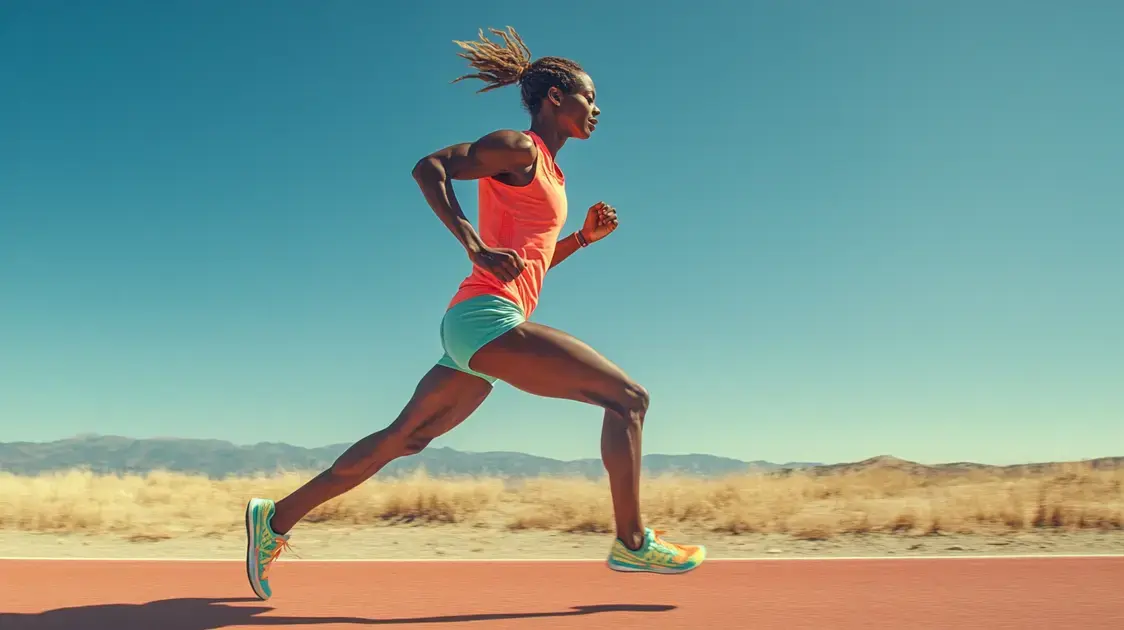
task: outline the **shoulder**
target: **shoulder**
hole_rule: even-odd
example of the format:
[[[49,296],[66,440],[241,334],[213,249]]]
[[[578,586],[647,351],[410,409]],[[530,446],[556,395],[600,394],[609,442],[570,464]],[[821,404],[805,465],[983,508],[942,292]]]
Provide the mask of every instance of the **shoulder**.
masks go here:
[[[487,155],[497,157],[502,156],[510,160],[527,165],[533,164],[538,152],[538,147],[532,138],[526,133],[511,129],[500,129],[486,134],[473,143],[472,152],[481,156]]]

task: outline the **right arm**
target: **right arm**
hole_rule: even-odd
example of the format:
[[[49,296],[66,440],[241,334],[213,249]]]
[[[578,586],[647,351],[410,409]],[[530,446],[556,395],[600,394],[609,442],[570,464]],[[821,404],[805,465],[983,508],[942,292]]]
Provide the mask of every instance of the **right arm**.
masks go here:
[[[471,143],[454,144],[420,159],[413,168],[412,174],[432,210],[462,245],[472,262],[486,268],[502,280],[510,281],[522,272],[523,262],[514,251],[491,249],[486,246],[463,212],[453,190],[452,180],[469,180],[524,171],[533,164],[537,156],[537,148],[532,140],[524,134],[509,130],[501,130],[486,135]]]

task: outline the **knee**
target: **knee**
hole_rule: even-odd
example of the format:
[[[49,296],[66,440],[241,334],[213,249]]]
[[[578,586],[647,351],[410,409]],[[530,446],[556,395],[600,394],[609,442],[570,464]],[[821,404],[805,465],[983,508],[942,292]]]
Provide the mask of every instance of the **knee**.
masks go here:
[[[630,394],[635,400],[635,408],[642,413],[646,413],[650,404],[650,394],[645,388],[638,384],[634,383],[630,386]]]
[[[331,475],[342,481],[365,478],[373,470],[377,470],[394,459],[419,452],[427,446],[432,438],[422,438],[404,427],[392,426],[361,440],[336,459],[330,468]]]
[[[368,464],[368,459],[354,456],[351,453],[345,452],[332,463],[328,470],[328,472],[334,483],[339,482],[344,482],[361,477]]]
[[[618,398],[618,406],[623,416],[642,422],[650,405],[650,396],[648,391],[643,387],[637,383],[630,381],[623,383]]]
[[[414,455],[421,452],[431,443],[434,438],[430,436],[419,433],[415,433],[406,437],[401,446],[400,452],[400,456],[407,456]]]
[[[427,447],[434,438],[425,429],[426,422],[421,426],[409,427],[393,427],[388,430],[382,454],[387,461],[419,453]]]

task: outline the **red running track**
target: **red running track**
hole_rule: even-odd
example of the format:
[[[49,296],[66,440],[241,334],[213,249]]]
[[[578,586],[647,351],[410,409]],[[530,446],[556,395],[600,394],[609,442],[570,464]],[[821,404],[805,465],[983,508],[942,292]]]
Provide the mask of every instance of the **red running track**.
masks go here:
[[[706,628],[835,630],[885,628],[897,630],[942,629],[1124,628],[1124,557],[1066,558],[710,561],[690,575],[615,574],[598,562],[279,562],[273,571],[274,598],[265,603],[254,598],[239,562],[0,560],[0,629],[136,630],[202,630],[243,628],[357,628],[369,626],[492,629]]]

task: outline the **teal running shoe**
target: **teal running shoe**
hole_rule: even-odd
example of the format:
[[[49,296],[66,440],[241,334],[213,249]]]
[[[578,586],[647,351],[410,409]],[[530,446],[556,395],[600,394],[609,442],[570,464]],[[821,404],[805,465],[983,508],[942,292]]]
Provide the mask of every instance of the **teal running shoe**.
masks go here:
[[[682,545],[669,542],[662,538],[663,532],[645,528],[645,536],[642,546],[637,550],[631,550],[618,538],[614,540],[607,562],[609,569],[624,572],[646,572],[664,574],[676,574],[685,573],[695,569],[705,560],[706,550],[704,546]]]
[[[269,579],[269,573],[273,562],[278,558],[282,551],[289,548],[287,535],[281,535],[274,533],[269,523],[274,513],[274,504],[273,500],[253,498],[247,504],[245,516],[247,539],[246,569],[249,582],[255,593],[261,600],[268,600],[272,595]]]

